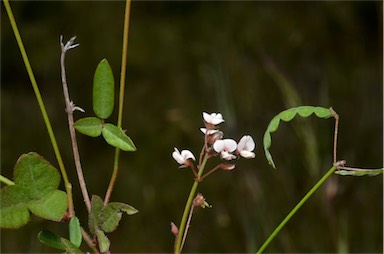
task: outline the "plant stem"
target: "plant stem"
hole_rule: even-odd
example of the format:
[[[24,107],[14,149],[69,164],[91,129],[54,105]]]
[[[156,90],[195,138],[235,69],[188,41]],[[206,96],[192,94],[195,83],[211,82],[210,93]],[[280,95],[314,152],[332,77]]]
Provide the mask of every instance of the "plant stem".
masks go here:
[[[68,197],[68,209],[70,214],[73,214],[73,204],[71,183],[69,182],[68,178],[57,143],[46,109],[44,104],[35,78],[27,55],[15,20],[8,0],[4,0],[4,5],[6,9],[17,43],[22,56],[23,61],[30,79],[34,92],[46,126],[51,143],[53,147],[54,151],[63,179]]]
[[[79,152],[76,137],[76,133],[74,125],[73,113],[75,109],[75,105],[70,100],[67,82],[66,80],[65,63],[65,55],[68,50],[77,46],[78,45],[73,45],[75,37],[72,38],[64,45],[62,41],[62,37],[60,38],[61,50],[61,56],[60,60],[61,68],[61,73],[63,89],[64,97],[65,99],[66,109],[71,140],[73,153],[75,162],[75,166],[79,182],[80,188],[89,214],[91,210],[91,204],[86,185],[81,164]]]
[[[126,0],[126,4],[124,22],[123,43],[122,54],[122,58],[120,78],[119,104],[118,116],[118,120],[117,127],[121,128],[122,124],[123,110],[124,96],[125,86],[126,72],[127,60],[128,38],[129,30],[130,10],[131,0]],[[108,204],[118,174],[120,149],[116,147],[115,152],[114,163],[114,167],[110,182],[104,199],[104,204]]]
[[[8,185],[14,185],[15,183],[9,179],[1,175],[0,176],[0,182],[2,182]]]
[[[187,201],[179,228],[179,233],[177,238],[177,242],[175,250],[175,253],[179,253],[181,252],[181,248],[182,240],[185,239],[184,236],[185,231],[186,227],[186,224],[188,217],[193,201],[199,182],[200,177],[203,173],[208,157],[208,154],[205,154],[204,158],[199,168],[198,174],[197,178],[192,186],[189,196]]]
[[[272,233],[269,237],[260,248],[257,252],[258,253],[262,253],[269,244],[279,232],[291,218],[301,207],[312,195],[327,179],[328,177],[332,175],[337,168],[336,164],[315,184],[312,188],[302,199],[291,211],[285,218]]]

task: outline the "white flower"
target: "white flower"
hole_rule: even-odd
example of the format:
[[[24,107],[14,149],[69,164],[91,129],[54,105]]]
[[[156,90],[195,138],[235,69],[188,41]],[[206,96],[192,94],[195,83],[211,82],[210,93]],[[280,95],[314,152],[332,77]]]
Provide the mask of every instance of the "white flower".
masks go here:
[[[255,153],[251,152],[255,149],[255,144],[253,139],[252,137],[248,135],[244,135],[240,140],[237,146],[237,149],[240,155],[245,158],[253,158],[255,157]]]
[[[223,140],[217,140],[213,145],[214,150],[218,153],[220,153],[222,158],[226,160],[231,160],[236,158],[236,156],[232,154],[231,153],[235,151],[237,147],[237,142],[231,139],[225,139]]]
[[[181,165],[187,165],[189,159],[195,160],[195,158],[193,154],[188,150],[182,150],[181,153],[179,151],[175,146],[174,151],[172,154],[172,157]]]
[[[213,113],[209,114],[205,112],[203,112],[203,118],[206,123],[214,125],[217,125],[223,122],[224,122],[224,120],[221,114],[222,113]]]
[[[215,133],[219,132],[219,130],[208,130],[208,133],[206,128],[200,128],[201,132],[205,134],[211,135]]]

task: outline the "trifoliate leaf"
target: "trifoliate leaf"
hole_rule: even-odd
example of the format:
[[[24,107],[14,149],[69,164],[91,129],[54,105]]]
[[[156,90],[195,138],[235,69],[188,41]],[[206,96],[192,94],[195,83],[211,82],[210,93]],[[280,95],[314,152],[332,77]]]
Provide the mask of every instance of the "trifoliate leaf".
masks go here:
[[[3,187],[0,191],[1,200],[0,201],[0,228],[18,228],[24,225],[29,221],[30,215],[30,211],[36,215],[49,220],[60,221],[64,214],[67,208],[67,194],[57,189],[60,182],[60,175],[57,169],[52,166],[49,162],[39,155],[35,153],[29,153],[21,156],[16,163],[14,170],[14,179],[15,185]]]

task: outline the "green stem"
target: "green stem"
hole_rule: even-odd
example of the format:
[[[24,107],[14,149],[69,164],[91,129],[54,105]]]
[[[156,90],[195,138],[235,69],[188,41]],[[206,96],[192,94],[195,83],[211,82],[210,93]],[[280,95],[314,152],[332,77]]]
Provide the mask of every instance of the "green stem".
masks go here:
[[[8,0],[4,0],[4,5],[6,9],[11,25],[13,31],[25,65],[28,74],[38,103],[40,109],[50,138],[61,173],[65,184],[66,191],[68,194],[68,208],[71,214],[73,211],[73,206],[72,193],[71,195],[72,190],[62,159],[52,127],[44,104],[35,78],[25,49],[22,40],[15,20]]]
[[[0,176],[0,182],[2,182],[8,185],[14,185],[15,183],[9,179],[1,175]]]
[[[337,168],[336,164],[315,184],[315,185],[292,210],[286,217],[272,233],[269,237],[260,248],[257,252],[258,253],[262,253],[269,244],[279,232],[291,218],[301,207],[312,195],[327,179],[328,177],[332,175]]]
[[[131,0],[126,0],[125,16],[124,21],[123,43],[122,54],[122,58],[120,82],[119,101],[118,120],[117,127],[121,128],[122,124],[123,108],[125,85],[127,61],[128,38],[129,30],[130,10]],[[115,151],[114,163],[114,167],[110,182],[104,200],[104,204],[108,203],[112,192],[114,187],[115,182],[117,178],[119,166],[119,161],[120,149],[116,148]]]
[[[180,253],[181,251],[181,247],[183,236],[185,232],[187,219],[193,202],[199,182],[198,179],[200,179],[202,175],[208,158],[209,157],[206,153],[199,169],[197,178],[192,186],[189,196],[187,201],[179,228],[179,233],[177,237],[177,241],[175,251],[175,253]]]

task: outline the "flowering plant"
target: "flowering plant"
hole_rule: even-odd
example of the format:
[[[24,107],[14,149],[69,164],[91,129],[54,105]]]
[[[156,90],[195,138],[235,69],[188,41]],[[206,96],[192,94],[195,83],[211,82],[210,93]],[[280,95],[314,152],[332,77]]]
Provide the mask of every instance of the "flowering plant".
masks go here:
[[[236,166],[235,161],[241,157],[249,159],[255,157],[255,153],[253,151],[255,148],[255,143],[252,137],[248,135],[244,135],[240,140],[238,144],[234,139],[223,139],[224,133],[219,130],[219,124],[225,122],[221,113],[213,113],[209,114],[203,111],[203,116],[205,128],[199,128],[204,134],[204,143],[199,158],[197,166],[194,165],[195,157],[191,151],[187,150],[182,150],[181,152],[175,147],[172,156],[180,166],[180,168],[190,167],[194,176],[194,181],[183,215],[180,225],[180,230],[172,221],[171,226],[171,230],[175,236],[175,253],[180,253],[184,245],[190,224],[194,208],[198,206],[203,208],[211,206],[205,201],[205,197],[200,193],[195,196],[198,184],[206,177],[219,169],[228,170],[233,170]],[[206,173],[204,174],[208,159],[213,157],[220,157],[221,162]]]

